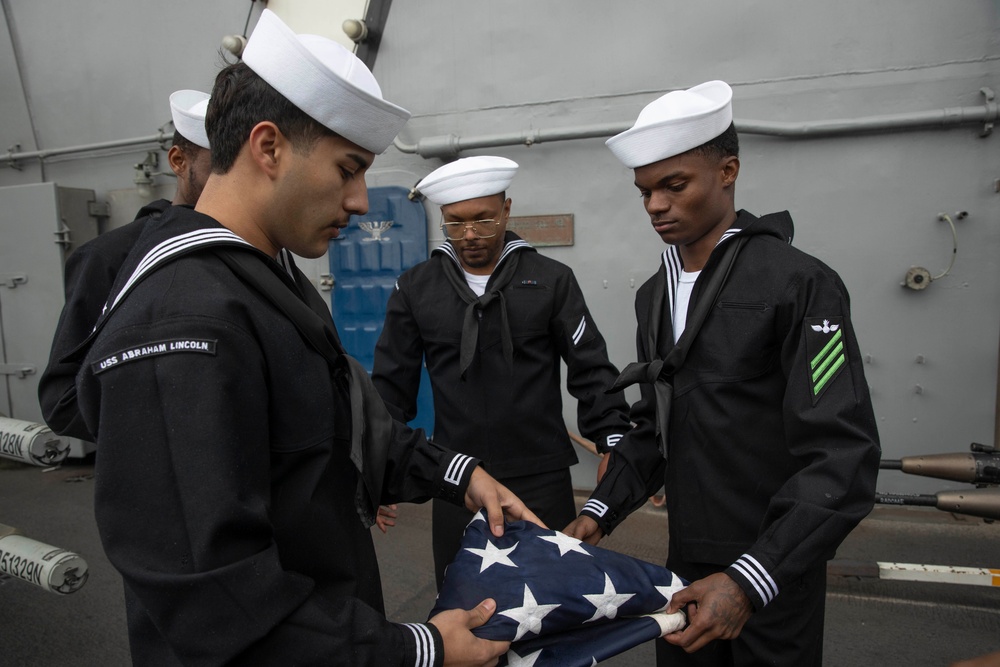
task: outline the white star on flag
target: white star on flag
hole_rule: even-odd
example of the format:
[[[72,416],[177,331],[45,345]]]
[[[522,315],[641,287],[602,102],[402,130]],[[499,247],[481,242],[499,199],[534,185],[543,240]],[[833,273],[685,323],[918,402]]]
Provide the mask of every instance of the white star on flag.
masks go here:
[[[512,562],[508,556],[519,545],[515,544],[507,549],[500,549],[491,542],[487,541],[484,549],[470,548],[464,549],[483,558],[480,573],[485,572],[492,564],[498,564],[517,568],[516,564]]]
[[[528,655],[523,658],[512,650],[509,650],[506,654],[508,667],[533,667],[533,666],[540,655],[542,651],[537,651]]]
[[[585,622],[589,622],[604,618],[612,619],[616,618],[618,608],[634,596],[634,594],[618,594],[609,575],[605,572],[605,581],[604,592],[601,594],[584,594],[583,597],[596,607],[596,611],[592,617]]]
[[[552,543],[558,546],[561,557],[572,551],[580,553],[589,556],[591,555],[581,546],[581,541],[564,533],[556,531],[552,536],[540,536],[539,539]]]
[[[544,617],[560,606],[559,604],[552,604],[538,605],[527,583],[525,584],[522,606],[508,609],[498,613],[519,622],[513,642],[521,639],[526,633],[531,632],[537,635],[541,633],[541,624]]]
[[[677,592],[685,587],[684,583],[674,574],[673,578],[669,586],[655,586],[655,588],[667,601],[663,608],[664,609],[668,606],[673,594]]]
[[[583,544],[573,538],[525,521],[506,523],[503,536],[493,536],[487,522],[476,519],[468,525],[460,550],[448,568],[431,616],[449,609],[472,609],[487,597],[496,600],[496,611],[488,621],[471,632],[481,639],[512,642],[498,664],[531,667],[591,667],[644,642],[651,641],[684,625],[684,612],[673,615],[679,621],[668,626],[661,617],[666,596],[685,582],[666,568],[597,546]],[[589,556],[582,558],[569,552],[581,550]],[[630,593],[619,593],[615,586],[626,589]]]

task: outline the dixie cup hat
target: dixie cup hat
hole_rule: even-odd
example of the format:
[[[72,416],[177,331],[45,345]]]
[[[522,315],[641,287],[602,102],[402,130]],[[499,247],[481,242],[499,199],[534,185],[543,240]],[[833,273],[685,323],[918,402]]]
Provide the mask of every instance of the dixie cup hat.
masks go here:
[[[210,94],[194,90],[180,90],[171,94],[169,99],[173,124],[176,131],[189,141],[205,149],[211,149],[205,126],[205,118]]]
[[[640,113],[634,125],[629,129],[608,139],[606,145],[627,168],[636,168],[678,155],[701,145],[720,135],[727,130],[732,122],[732,90],[729,85],[722,81],[715,80],[700,84],[690,89],[670,92],[647,105]]]
[[[383,99],[381,89],[367,66],[349,50],[332,40],[316,35],[296,34],[269,9],[265,9],[247,43],[242,58],[246,65],[298,108],[331,131],[376,154],[384,152],[410,117],[408,111]]]
[[[506,158],[495,156],[477,156],[460,159],[440,167],[429,174],[416,185],[415,189],[433,203],[442,206],[461,201],[498,194],[505,191],[513,180],[519,164]]]

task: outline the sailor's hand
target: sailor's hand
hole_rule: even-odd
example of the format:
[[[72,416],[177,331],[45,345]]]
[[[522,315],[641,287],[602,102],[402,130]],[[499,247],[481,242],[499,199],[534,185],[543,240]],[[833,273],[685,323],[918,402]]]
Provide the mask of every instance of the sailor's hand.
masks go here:
[[[588,516],[581,515],[563,529],[564,533],[570,536],[592,545],[596,545],[604,535],[602,531],[594,519]]]
[[[396,526],[395,520],[398,516],[397,512],[398,506],[394,504],[390,505],[380,505],[376,517],[376,526],[386,535],[388,528]]]
[[[498,537],[503,535],[505,515],[510,521],[526,520],[545,528],[544,524],[517,496],[482,469],[477,467],[473,473],[468,486],[465,498],[465,506],[472,511],[477,511],[481,508],[485,508],[488,516],[487,520],[491,528],[491,532]]]
[[[497,664],[499,656],[506,652],[510,646],[509,642],[480,639],[473,634],[471,630],[484,624],[495,613],[496,603],[491,599],[487,599],[471,610],[452,609],[440,613],[429,620],[440,632],[444,646],[444,657],[443,664],[447,667],[467,667],[492,666]]]
[[[696,651],[715,639],[727,640],[736,638],[753,612],[752,603],[737,583],[726,574],[720,572],[696,581],[674,594],[666,610],[667,613],[673,613],[687,606],[688,626],[684,630],[664,635],[665,640],[684,649],[688,653]]]

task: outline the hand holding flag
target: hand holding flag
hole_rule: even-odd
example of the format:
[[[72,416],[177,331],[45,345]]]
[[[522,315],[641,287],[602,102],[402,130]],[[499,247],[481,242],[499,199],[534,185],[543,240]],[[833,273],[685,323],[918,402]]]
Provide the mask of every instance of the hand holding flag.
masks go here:
[[[664,614],[672,595],[687,584],[665,568],[595,546],[588,545],[575,538],[522,521],[508,524],[500,537],[488,527],[484,512],[479,512],[467,528],[462,549],[448,568],[432,617],[447,610],[468,609],[491,597],[496,603],[496,612],[482,625],[471,630],[479,638],[513,642],[499,665],[588,667],[639,644],[682,628],[686,621],[683,612]]]
[[[544,523],[512,492],[496,480],[481,468],[475,468],[466,491],[465,504],[470,511],[484,509],[493,534],[498,537],[503,535],[505,517],[514,521],[521,520],[530,521],[544,528]]]
[[[690,625],[682,632],[675,633],[667,637],[667,641],[680,647],[689,653],[697,651],[715,639],[731,640],[738,636],[743,626],[752,614],[753,608],[751,601],[736,582],[725,573],[719,572],[694,582],[674,596],[666,611],[679,610],[693,602],[692,609],[689,613]]]

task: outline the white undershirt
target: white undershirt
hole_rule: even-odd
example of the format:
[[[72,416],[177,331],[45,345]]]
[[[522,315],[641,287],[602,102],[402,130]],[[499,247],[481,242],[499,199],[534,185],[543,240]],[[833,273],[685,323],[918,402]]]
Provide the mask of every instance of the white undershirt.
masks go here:
[[[672,320],[674,340],[675,345],[684,331],[686,324],[686,318],[693,287],[701,271],[693,272],[687,272],[682,270],[679,277],[674,305],[674,310],[672,316]]]
[[[463,269],[466,281],[470,288],[476,295],[478,297],[482,297],[485,293],[486,287],[490,277],[490,275],[478,275],[469,273]]]

